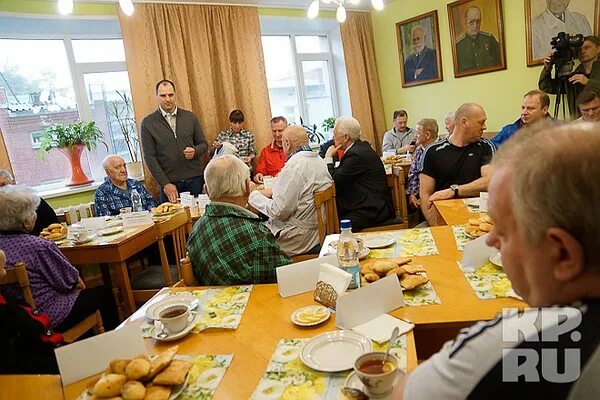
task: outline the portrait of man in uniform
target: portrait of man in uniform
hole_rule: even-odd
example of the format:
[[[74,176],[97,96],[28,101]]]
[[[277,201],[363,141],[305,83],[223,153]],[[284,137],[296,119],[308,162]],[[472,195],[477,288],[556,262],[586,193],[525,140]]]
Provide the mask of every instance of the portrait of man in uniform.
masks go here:
[[[453,46],[454,68],[456,77],[499,70],[506,68],[503,40],[503,26],[500,0],[461,0],[447,5]]]
[[[400,59],[401,77],[403,87],[412,86],[425,83],[442,81],[442,75],[441,60],[439,46],[439,37],[437,11],[432,12],[420,15],[396,24]]]

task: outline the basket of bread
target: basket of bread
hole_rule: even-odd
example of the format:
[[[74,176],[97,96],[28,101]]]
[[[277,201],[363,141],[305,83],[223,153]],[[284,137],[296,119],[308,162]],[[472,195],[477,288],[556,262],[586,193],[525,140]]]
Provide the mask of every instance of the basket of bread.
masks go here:
[[[405,157],[405,155],[389,155],[384,158],[383,159],[384,164],[391,164],[402,163],[407,161]]]
[[[41,238],[50,240],[55,241],[59,241],[65,239],[67,234],[67,228],[59,223],[53,223],[41,231],[40,236]]]
[[[465,233],[472,238],[476,238],[484,235],[490,232],[493,227],[493,221],[488,215],[484,215],[479,218],[471,218],[465,226]]]
[[[400,284],[404,290],[411,290],[416,289],[426,284],[429,280],[424,274],[426,271],[422,265],[411,265],[412,258],[396,257],[397,258],[378,259],[370,258],[360,262],[361,268],[361,285],[365,285],[390,275],[396,274],[400,280]]]
[[[168,202],[167,202],[160,204],[154,211],[154,215],[157,216],[163,216],[170,215],[175,213],[181,209],[181,205]]]
[[[188,373],[193,364],[191,360],[183,359],[175,355],[179,346],[175,346],[152,358],[142,355],[132,359],[120,359],[112,360],[106,370],[97,381],[90,382],[87,389],[78,400],[116,399],[133,400],[167,400],[176,398],[185,387]]]

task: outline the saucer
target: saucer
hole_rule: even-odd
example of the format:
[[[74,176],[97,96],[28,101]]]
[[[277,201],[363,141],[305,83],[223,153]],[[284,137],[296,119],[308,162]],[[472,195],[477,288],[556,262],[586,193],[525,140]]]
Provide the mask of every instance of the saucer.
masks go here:
[[[163,338],[158,336],[156,332],[156,327],[151,332],[151,337],[156,340],[164,342],[173,341],[181,338],[185,336],[191,332],[198,322],[200,318],[198,314],[194,313],[190,313],[189,321],[186,327],[181,331],[174,334],[169,334]]]
[[[366,394],[364,385],[363,385],[355,371],[352,371],[345,380],[344,387],[348,387],[360,390]],[[368,395],[370,399],[387,400],[392,398],[393,390],[389,394],[381,397],[376,397],[372,395]],[[398,383],[400,378],[402,374],[397,372],[397,376],[394,382],[393,387]]]
[[[183,294],[178,294],[169,296],[151,305],[147,308],[145,317],[151,320],[158,320],[160,312],[167,307],[181,304],[187,306],[191,311],[196,307],[192,307],[197,299],[193,295]]]
[[[500,252],[497,252],[489,257],[489,261],[493,264],[502,268],[503,266],[503,265]]]

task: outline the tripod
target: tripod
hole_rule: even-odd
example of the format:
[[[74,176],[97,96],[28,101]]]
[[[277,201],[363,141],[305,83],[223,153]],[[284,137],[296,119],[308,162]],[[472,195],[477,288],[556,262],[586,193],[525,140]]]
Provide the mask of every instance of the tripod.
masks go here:
[[[562,114],[563,120],[568,120],[567,116],[566,105],[568,101],[568,96],[567,94],[569,82],[568,80],[568,76],[564,77],[557,78],[558,83],[556,93],[556,98],[554,112],[553,117],[557,120],[559,113],[561,103],[562,105]],[[571,109],[571,107],[568,108]]]

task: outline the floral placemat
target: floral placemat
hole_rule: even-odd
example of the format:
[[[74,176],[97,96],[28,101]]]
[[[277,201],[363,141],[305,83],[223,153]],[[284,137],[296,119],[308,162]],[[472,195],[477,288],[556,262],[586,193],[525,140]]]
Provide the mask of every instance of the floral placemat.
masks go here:
[[[236,329],[241,321],[242,315],[247,305],[253,285],[247,285],[243,286],[234,286],[222,288],[214,288],[194,291],[190,293],[200,301],[196,309],[197,315],[197,324],[192,332],[197,333],[205,329],[212,328],[219,328]],[[153,324],[146,322],[142,326],[142,335],[145,337],[151,337],[151,333],[154,328]]]
[[[332,373],[318,372],[304,365],[299,356],[301,349],[310,339],[281,339],[257,387],[252,395],[251,400],[293,400],[297,399],[324,400],[335,400],[340,398],[340,390],[343,386],[346,379],[351,370],[338,373]],[[406,338],[402,335],[389,352],[398,357],[399,367],[402,371],[406,371]],[[385,349],[386,345],[374,343],[374,351],[380,351]]]
[[[193,359],[193,365],[190,370],[188,383],[186,387],[176,398],[176,400],[208,400],[212,398],[215,392],[232,360],[233,354],[227,355],[199,355]]]
[[[464,202],[466,209],[467,207],[468,212],[473,213],[478,213],[480,212],[480,208],[479,205],[469,204],[468,199],[463,199],[463,204]]]
[[[459,225],[457,226],[452,226],[452,229],[455,240],[458,250],[463,251],[466,244],[473,240],[473,238],[472,238],[466,234],[465,227],[464,225]]]
[[[370,257],[379,258],[402,257],[437,255],[439,252],[432,234],[430,228],[416,228],[412,229],[406,229],[388,233],[384,231],[375,235],[387,235],[395,238],[395,244],[387,248],[379,249],[371,249]],[[364,238],[374,234],[357,234],[357,236]]]
[[[503,269],[489,262],[484,265],[473,272],[463,270],[464,273],[469,283],[479,299],[490,299],[512,297],[519,299],[523,299],[515,293],[511,283]],[[460,262],[458,267],[461,267]]]
[[[441,304],[441,301],[431,283],[431,281],[417,288],[412,290],[403,290],[402,294],[403,294],[405,304],[408,306],[415,306],[432,305]],[[424,272],[419,274],[427,276]]]

